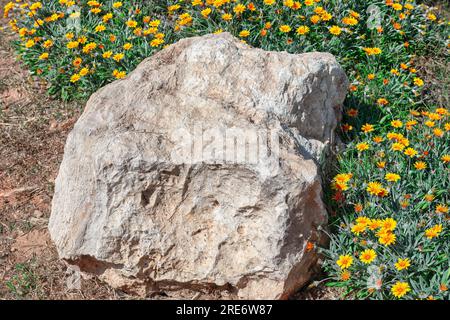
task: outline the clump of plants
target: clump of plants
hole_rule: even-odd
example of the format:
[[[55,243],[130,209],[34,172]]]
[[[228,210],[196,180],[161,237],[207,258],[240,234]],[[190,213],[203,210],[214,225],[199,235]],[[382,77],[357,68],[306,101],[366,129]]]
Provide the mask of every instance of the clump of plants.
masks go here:
[[[449,24],[436,9],[411,1],[401,0],[350,0],[346,1],[324,0],[233,0],[87,1],[51,0],[43,2],[15,1],[7,4],[3,14],[10,19],[11,28],[18,33],[17,54],[34,74],[43,78],[49,83],[51,94],[67,99],[85,97],[106,83],[126,77],[143,59],[182,38],[210,33],[229,32],[250,45],[268,50],[283,50],[293,53],[324,51],[333,53],[345,69],[351,82],[344,108],[345,117],[341,129],[342,136],[349,147],[339,155],[337,175],[332,179],[328,199],[333,210],[329,249],[319,249],[327,258],[324,266],[331,280],[327,284],[343,287],[346,293],[359,298],[382,299],[399,298],[448,299],[450,280],[449,166],[450,160],[449,133],[450,127],[448,106],[425,104],[428,84],[419,74],[421,66],[416,63],[418,57],[438,52],[447,59],[449,51]]]

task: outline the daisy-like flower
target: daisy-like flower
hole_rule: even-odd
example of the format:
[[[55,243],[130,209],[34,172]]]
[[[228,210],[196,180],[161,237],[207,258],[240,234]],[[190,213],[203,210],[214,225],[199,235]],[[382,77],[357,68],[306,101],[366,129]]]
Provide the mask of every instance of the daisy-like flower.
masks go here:
[[[439,224],[425,230],[425,236],[429,239],[431,240],[432,239],[439,236],[443,229],[442,225],[440,224]]]
[[[372,249],[365,249],[360,255],[360,259],[364,264],[368,264],[372,263],[375,259],[377,255],[376,256],[376,252]]]
[[[402,282],[398,281],[393,285],[391,289],[391,293],[397,298],[400,298],[404,296],[409,292],[411,291],[409,284],[405,282]]]
[[[412,158],[413,157],[417,155],[417,151],[415,149],[411,148],[407,148],[404,152],[404,154]]]
[[[411,265],[410,260],[409,258],[404,258],[406,259],[399,258],[395,264],[395,268],[399,271],[406,269],[408,269],[410,266]]]
[[[363,125],[361,129],[362,131],[362,132],[366,133],[374,131],[374,126],[370,124],[367,124],[367,123]]]
[[[427,164],[425,162],[421,161],[418,161],[414,163],[414,167],[418,170],[423,170],[427,168]]]
[[[361,152],[367,150],[369,150],[369,144],[365,142],[360,142],[362,143],[358,143],[356,146],[356,149]]]
[[[344,270],[344,269],[348,269],[353,263],[353,258],[349,255],[341,255],[337,261],[336,262],[339,267]]]
[[[391,126],[395,128],[401,128],[403,125],[402,121],[398,120],[395,120],[391,121]]]
[[[249,36],[250,35],[250,31],[246,30],[242,30],[239,34],[240,37],[244,38]]]
[[[299,35],[303,35],[307,34],[310,30],[311,29],[307,26],[301,26],[297,28],[296,33]]]
[[[280,26],[279,30],[283,33],[289,33],[291,31],[291,27],[287,25],[284,25]]]
[[[388,173],[385,175],[385,179],[390,182],[396,182],[401,179],[400,175],[393,173]]]
[[[338,26],[334,25],[336,26],[333,26],[329,28],[329,32],[333,35],[338,36],[342,33],[342,29]]]
[[[441,161],[444,163],[450,163],[450,154],[446,154],[441,157]]]

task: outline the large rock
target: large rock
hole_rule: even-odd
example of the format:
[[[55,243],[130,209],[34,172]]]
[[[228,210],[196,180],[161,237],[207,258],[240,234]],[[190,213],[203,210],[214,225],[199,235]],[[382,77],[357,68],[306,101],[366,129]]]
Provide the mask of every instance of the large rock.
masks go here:
[[[227,292],[227,298],[286,298],[308,281],[318,255],[306,243],[322,243],[325,237],[320,230],[327,222],[327,214],[321,198],[322,192],[317,160],[332,143],[347,85],[347,77],[332,55],[323,53],[291,54],[254,49],[225,33],[182,40],[144,61],[125,79],[107,85],[91,97],[83,114],[68,137],[64,157],[56,183],[49,229],[61,257],[84,272],[97,275],[112,286],[141,293],[164,290],[168,295],[185,290]]]

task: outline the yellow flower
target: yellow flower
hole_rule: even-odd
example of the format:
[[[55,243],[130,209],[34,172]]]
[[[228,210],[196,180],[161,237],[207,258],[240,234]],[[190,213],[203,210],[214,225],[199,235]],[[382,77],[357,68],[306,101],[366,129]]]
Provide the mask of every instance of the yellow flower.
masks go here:
[[[397,223],[394,219],[390,218],[387,218],[381,221],[381,228],[385,231],[392,231],[396,229]]]
[[[211,14],[212,10],[211,8],[207,8],[201,11],[201,15],[205,18],[209,18],[207,17]]]
[[[403,6],[402,5],[398,3],[394,3],[392,6],[393,9],[397,11],[401,11],[403,8]]]
[[[391,289],[391,293],[397,298],[400,298],[407,294],[407,293],[411,291],[411,290],[408,283],[398,281],[393,285]]]
[[[448,206],[440,204],[436,206],[435,212],[439,214],[440,212],[440,214],[444,213],[445,214],[449,212],[449,210]]]
[[[410,265],[410,259],[408,258],[405,259],[399,258],[395,264],[395,268],[399,271],[406,269],[408,269]]]
[[[48,59],[49,55],[47,52],[45,52],[43,53],[39,56],[40,61],[41,60],[43,60]]]
[[[371,230],[372,231],[377,229],[381,227],[382,221],[378,219],[371,219],[368,225],[369,230]]]
[[[44,48],[48,48],[52,46],[53,46],[53,41],[51,40],[46,40],[43,44],[43,46]]]
[[[25,47],[28,48],[30,48],[34,46],[35,45],[35,41],[31,39],[29,40],[25,43]]]
[[[128,50],[132,48],[134,46],[130,43],[127,43],[123,45],[123,49],[126,50]]]
[[[378,55],[382,53],[382,50],[380,48],[376,47],[370,48],[372,47],[370,47],[363,48],[363,51],[365,51],[367,55]]]
[[[79,74],[74,74],[73,76],[72,74],[70,81],[73,83],[77,82],[81,78]]]
[[[370,124],[367,124],[367,123],[363,125],[361,129],[362,129],[362,132],[366,133],[374,131],[374,126]]]
[[[427,168],[427,164],[425,162],[421,161],[418,161],[414,163],[414,167],[418,170],[423,170]]]
[[[239,35],[240,37],[244,38],[249,36],[250,34],[251,33],[247,30],[244,30],[240,32]]]
[[[317,15],[312,15],[314,16],[311,16],[310,20],[313,24],[317,24],[319,21],[320,23],[321,17]]]
[[[351,232],[355,234],[356,235],[358,235],[366,230],[367,226],[366,224],[358,223],[351,228]]]
[[[404,152],[404,154],[410,157],[414,157],[418,153],[415,149],[411,148],[407,148]]]
[[[125,71],[121,71],[119,72],[115,72],[113,73],[116,79],[122,79],[126,77],[126,73]]]
[[[111,57],[112,55],[112,51],[107,51],[103,53],[102,56],[103,58],[107,59]]]
[[[164,40],[162,39],[156,38],[154,39],[150,42],[151,47],[152,46],[153,47],[157,47],[164,43]]]
[[[365,142],[360,142],[362,143],[358,143],[356,146],[356,149],[361,152],[367,150],[369,150],[369,144]]]
[[[233,19],[231,18],[233,18],[231,14],[226,13],[222,15],[222,19],[225,21],[229,21]]]
[[[420,78],[417,78],[417,77],[413,79],[413,81],[416,86],[420,87],[424,85],[424,81]]]
[[[436,15],[432,14],[434,13],[430,13],[427,15],[427,19],[431,21],[436,21],[437,19]]]
[[[296,31],[298,35],[303,35],[307,34],[310,30],[311,29],[307,26],[301,26],[299,27],[298,27]]]
[[[338,266],[342,269],[346,269],[350,267],[351,266],[353,262],[353,258],[349,255],[341,255],[337,261],[336,262]]]
[[[377,255],[376,256],[376,252],[372,249],[365,249],[360,255],[360,259],[364,264],[368,264],[372,263],[375,259]]]
[[[291,27],[287,25],[284,25],[280,26],[279,30],[284,33],[287,33],[291,31]]]
[[[450,154],[446,154],[441,157],[441,161],[445,163],[450,163]]]
[[[377,195],[382,191],[383,187],[380,182],[369,182],[366,190],[367,190],[368,193],[372,195]]]
[[[335,26],[330,27],[329,30],[330,33],[336,36],[340,35],[342,31],[341,28],[335,25]]]
[[[443,229],[441,224],[437,225],[436,225],[431,228],[425,230],[425,235],[428,239],[432,239],[439,236],[439,235],[442,231],[442,229]]]
[[[386,162],[384,161],[381,161],[377,162],[377,167],[381,169],[384,169],[386,165]]]
[[[397,143],[393,143],[391,149],[394,151],[404,151],[402,150],[406,147],[401,143],[395,142]]]
[[[113,8],[119,8],[123,5],[122,2],[117,2],[113,3]]]
[[[137,26],[137,22],[133,20],[128,20],[126,23],[126,25],[130,28],[136,28]]]
[[[89,69],[87,68],[82,68],[79,73],[81,75],[79,76],[84,76],[88,74],[89,73]]]
[[[342,20],[342,22],[343,24],[353,26],[358,24],[358,20],[356,18],[352,17],[344,17]]]
[[[105,22],[105,23],[109,21],[109,20],[113,18],[113,14],[112,13],[109,13],[105,14],[102,18],[103,22]]]
[[[95,32],[101,32],[107,29],[106,28],[105,26],[100,24],[101,25],[99,25],[95,27]]]
[[[400,179],[400,175],[393,173],[388,173],[385,175],[385,179],[390,182],[396,182]]]
[[[395,243],[396,239],[396,237],[394,233],[390,232],[381,232],[379,236],[379,243],[384,245],[387,246],[388,246]]]
[[[432,128],[433,127],[435,126],[435,122],[431,121],[426,121],[424,124],[428,127]]]
[[[122,53],[118,53],[114,55],[113,58],[114,60],[118,62],[122,60],[124,56],[124,54]]]
[[[391,121],[391,126],[397,128],[401,128],[403,125],[403,123],[399,120],[395,120]]]
[[[384,106],[390,103],[389,102],[387,99],[383,98],[379,98],[377,101],[377,104],[381,106]]]
[[[246,10],[246,6],[242,4],[239,4],[235,6],[233,10],[236,14],[240,14],[244,12]]]

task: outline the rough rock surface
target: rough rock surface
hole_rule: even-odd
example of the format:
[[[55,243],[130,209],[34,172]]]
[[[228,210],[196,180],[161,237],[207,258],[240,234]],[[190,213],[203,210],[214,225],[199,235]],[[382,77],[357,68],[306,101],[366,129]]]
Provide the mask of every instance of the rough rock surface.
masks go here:
[[[84,272],[97,275],[114,287],[143,294],[151,292],[180,292],[184,290],[226,292],[228,298],[285,299],[308,281],[317,259],[316,250],[309,250],[307,242],[322,243],[325,237],[319,229],[327,224],[327,213],[321,199],[321,183],[317,161],[325,146],[333,143],[334,130],[339,122],[339,110],[348,85],[345,74],[332,55],[323,53],[292,54],[265,51],[247,46],[228,33],[182,40],[142,62],[127,78],[108,85],[92,95],[83,114],[68,137],[63,160],[56,183],[49,229],[61,257]],[[258,140],[246,139],[254,133],[258,134]],[[257,162],[249,154],[257,149]]]

